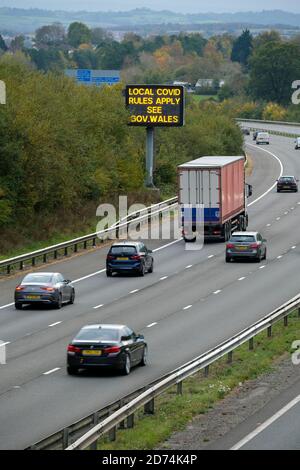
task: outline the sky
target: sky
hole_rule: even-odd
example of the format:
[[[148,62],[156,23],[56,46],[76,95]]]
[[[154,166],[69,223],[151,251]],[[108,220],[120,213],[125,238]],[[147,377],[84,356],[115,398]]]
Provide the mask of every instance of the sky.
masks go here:
[[[280,9],[287,11],[300,13],[300,4],[299,0],[254,0],[242,2],[239,0],[142,0],[0,0],[0,7],[6,6],[20,8],[37,8],[53,10],[67,10],[106,11],[121,11],[144,7],[150,8],[154,10],[160,10],[165,9],[177,12],[186,13],[197,13],[212,12],[216,13],[244,11],[255,11]]]

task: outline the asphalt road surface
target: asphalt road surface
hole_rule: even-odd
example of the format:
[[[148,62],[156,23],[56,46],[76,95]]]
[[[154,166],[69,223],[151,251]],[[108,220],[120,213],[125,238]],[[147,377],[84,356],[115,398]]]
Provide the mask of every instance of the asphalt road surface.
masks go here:
[[[299,292],[298,274],[300,266],[300,193],[277,194],[272,186],[281,173],[300,176],[300,153],[294,150],[293,139],[273,136],[271,146],[256,148],[248,138],[247,151],[254,161],[253,175],[247,179],[253,186],[253,196],[250,201],[249,216],[251,230],[260,230],[268,242],[268,260],[260,264],[244,262],[225,264],[224,243],[206,244],[201,251],[186,251],[182,240],[166,246],[167,241],[147,243],[151,247],[159,250],[154,253],[155,271],[143,277],[106,277],[104,271],[106,250],[99,250],[67,260],[61,261],[42,270],[62,272],[67,278],[76,280],[76,300],[73,306],[64,306],[61,310],[29,308],[17,312],[12,304],[14,288],[20,277],[0,281],[0,340],[7,342],[7,364],[0,367],[0,449],[22,449],[167,373],[230,337],[259,319]],[[124,323],[145,335],[149,345],[150,363],[147,367],[134,369],[129,376],[124,377],[111,373],[85,373],[76,377],[67,376],[65,368],[66,346],[82,325],[95,322]]]

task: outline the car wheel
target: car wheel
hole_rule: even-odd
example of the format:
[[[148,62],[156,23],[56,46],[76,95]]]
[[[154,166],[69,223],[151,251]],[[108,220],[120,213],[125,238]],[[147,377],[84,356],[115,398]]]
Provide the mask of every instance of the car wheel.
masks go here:
[[[77,375],[78,373],[78,368],[73,366],[67,366],[67,374],[70,375]]]
[[[56,309],[61,309],[62,307],[62,296],[63,295],[59,294],[59,298],[58,300],[54,305]]]
[[[106,276],[108,277],[112,277],[112,271],[107,269],[106,272]]]
[[[230,263],[232,259],[231,257],[227,257],[227,255],[225,259],[226,263]]]
[[[70,302],[68,303],[73,304],[74,304],[75,298],[75,290],[72,290],[71,297],[70,298]]]
[[[267,259],[267,251],[266,249],[264,255],[262,259],[265,260]]]
[[[153,273],[154,267],[154,261],[152,261],[152,263],[149,269],[148,270],[149,273]]]
[[[126,354],[124,365],[122,369],[122,375],[129,375],[131,370],[131,362],[129,354]]]
[[[143,262],[139,271],[139,274],[142,278],[145,274],[145,266]]]
[[[15,303],[15,309],[18,310],[22,310],[22,304],[20,303]]]
[[[146,366],[148,363],[148,349],[146,345],[143,350],[143,354],[140,364],[142,366]]]

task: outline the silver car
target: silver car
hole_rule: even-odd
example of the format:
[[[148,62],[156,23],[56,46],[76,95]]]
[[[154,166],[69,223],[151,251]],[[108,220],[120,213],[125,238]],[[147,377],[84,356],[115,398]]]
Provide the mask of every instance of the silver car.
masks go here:
[[[266,259],[267,253],[266,241],[259,232],[234,232],[231,236],[230,240],[226,243],[226,255],[225,259],[227,263],[235,259],[253,259],[259,262]]]
[[[23,305],[36,304],[45,304],[52,305],[56,308],[60,309],[64,303],[68,303],[73,304],[75,297],[75,290],[70,280],[65,280],[64,276],[60,273],[42,272],[34,273],[26,275],[22,281],[15,289],[15,308],[19,310]]]

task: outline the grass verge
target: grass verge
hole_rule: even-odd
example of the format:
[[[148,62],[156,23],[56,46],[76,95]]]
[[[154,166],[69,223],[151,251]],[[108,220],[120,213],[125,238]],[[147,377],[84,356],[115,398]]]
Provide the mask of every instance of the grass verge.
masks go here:
[[[170,437],[172,433],[184,429],[191,420],[197,415],[205,413],[228,394],[242,382],[256,378],[262,374],[273,370],[276,363],[283,355],[290,354],[292,342],[300,338],[300,320],[297,313],[289,316],[289,327],[284,327],[281,321],[273,327],[273,338],[267,338],[266,332],[259,334],[254,340],[254,351],[249,351],[248,342],[233,352],[233,364],[228,365],[226,356],[210,367],[210,374],[208,378],[204,378],[201,372],[183,382],[183,395],[177,395],[175,386],[155,400],[156,413],[151,416],[145,416],[142,410],[135,415],[135,428],[117,431],[117,440],[110,443],[107,437],[103,437],[98,444],[98,450],[123,450],[142,449],[149,450],[164,446],[164,441]]]

